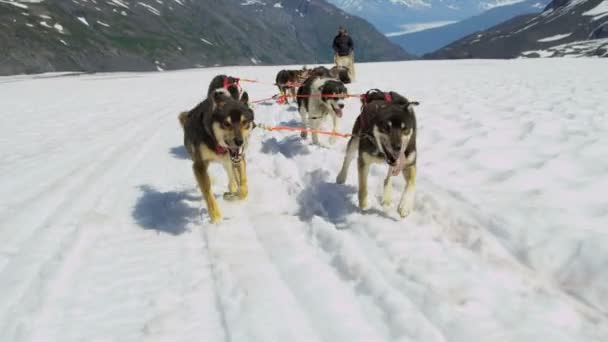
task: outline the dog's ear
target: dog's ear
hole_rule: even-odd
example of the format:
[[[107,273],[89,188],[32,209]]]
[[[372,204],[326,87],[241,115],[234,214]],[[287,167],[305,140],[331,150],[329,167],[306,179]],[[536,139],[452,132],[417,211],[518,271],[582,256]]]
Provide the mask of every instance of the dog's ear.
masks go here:
[[[240,100],[243,104],[247,105],[249,102],[249,96],[247,92],[245,90],[241,96]]]

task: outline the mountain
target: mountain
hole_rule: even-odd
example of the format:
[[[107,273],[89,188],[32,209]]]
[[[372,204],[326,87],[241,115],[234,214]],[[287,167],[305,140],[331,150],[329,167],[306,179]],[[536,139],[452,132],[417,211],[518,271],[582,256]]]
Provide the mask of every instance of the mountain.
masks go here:
[[[0,0],[0,44],[3,48],[3,54],[0,58],[0,75],[57,71],[136,71],[170,69],[219,65],[324,63],[332,61],[331,42],[340,24],[345,24],[357,38],[357,61],[401,60],[410,57],[403,49],[391,42],[366,21],[348,14],[322,0],[280,0],[269,2],[254,0],[109,0],[105,1],[93,0]]]
[[[403,33],[405,26],[410,27],[414,25],[432,25],[439,22],[463,20],[479,14],[490,9],[526,1],[527,0],[415,0],[327,0],[349,13],[359,16],[369,21],[384,33],[399,31]]]
[[[524,0],[511,4],[492,8],[480,14],[455,23],[443,26],[405,34],[392,36],[391,40],[397,43],[412,53],[420,55],[434,51],[472,33],[486,29],[517,16],[525,14],[537,13],[541,12],[543,8],[550,0]]]
[[[534,57],[587,56],[599,56],[608,57],[608,0],[553,0],[540,15],[518,17],[484,31],[470,35],[439,50],[424,57],[433,59],[468,58],[501,58]]]

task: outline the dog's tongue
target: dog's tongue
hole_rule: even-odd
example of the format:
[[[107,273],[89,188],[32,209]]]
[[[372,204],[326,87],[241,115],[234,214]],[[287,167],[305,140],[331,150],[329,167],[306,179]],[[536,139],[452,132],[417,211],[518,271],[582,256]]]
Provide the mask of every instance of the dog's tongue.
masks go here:
[[[405,167],[406,163],[405,152],[406,146],[407,145],[403,144],[399,152],[399,155],[397,159],[396,157],[396,164],[393,166],[389,166],[389,175],[392,176],[397,176]]]
[[[334,110],[338,117],[342,117],[343,113],[343,110],[341,108],[337,108],[332,106]]]

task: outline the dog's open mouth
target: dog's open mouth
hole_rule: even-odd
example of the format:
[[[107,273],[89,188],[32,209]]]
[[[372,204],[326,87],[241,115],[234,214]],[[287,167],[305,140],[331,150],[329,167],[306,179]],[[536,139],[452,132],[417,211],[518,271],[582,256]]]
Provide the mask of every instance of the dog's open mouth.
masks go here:
[[[343,112],[342,108],[338,107],[336,107],[336,106],[332,104],[332,108],[338,117],[342,117],[343,113]]]
[[[234,163],[240,163],[242,160],[244,152],[244,147],[229,147],[228,150],[230,157],[231,161]]]
[[[382,145],[384,152],[385,160],[389,166],[393,167],[397,166],[399,159],[400,156],[398,155],[396,156],[392,153],[391,152],[392,150],[387,148],[383,143],[383,147]],[[398,153],[399,153],[399,151],[395,152]]]
[[[406,145],[402,145],[400,149],[396,151],[392,149],[387,149],[383,143],[382,147],[384,150],[385,160],[389,167],[389,175],[396,176],[403,170],[407,163],[405,155]]]

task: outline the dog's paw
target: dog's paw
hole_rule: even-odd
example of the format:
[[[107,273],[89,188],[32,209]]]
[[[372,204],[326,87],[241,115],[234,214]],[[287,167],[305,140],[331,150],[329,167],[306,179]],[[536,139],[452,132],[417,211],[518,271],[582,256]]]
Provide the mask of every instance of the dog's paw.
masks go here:
[[[367,210],[369,206],[368,205],[367,199],[359,199],[359,206],[360,210]]]
[[[222,219],[222,215],[218,208],[217,207],[213,207],[209,209],[209,214],[211,222],[215,224],[219,223]]]
[[[236,181],[230,181],[228,187],[230,193],[236,193],[238,190],[238,185]],[[226,196],[226,194],[223,195]]]
[[[401,218],[405,218],[409,216],[413,211],[414,207],[413,205],[413,201],[408,201],[398,207],[398,212],[401,217]]]
[[[239,197],[238,193],[234,192],[225,192],[223,195],[223,199],[226,201],[234,201],[239,199]]]
[[[342,173],[340,173],[336,178],[336,183],[339,184],[344,184],[346,181],[346,175]]]
[[[383,198],[381,203],[383,207],[385,210],[389,208],[391,205],[391,200],[392,199],[384,197],[386,198]]]
[[[238,193],[239,199],[243,200],[247,198],[248,194],[248,188],[245,186],[241,186],[239,189]]]

